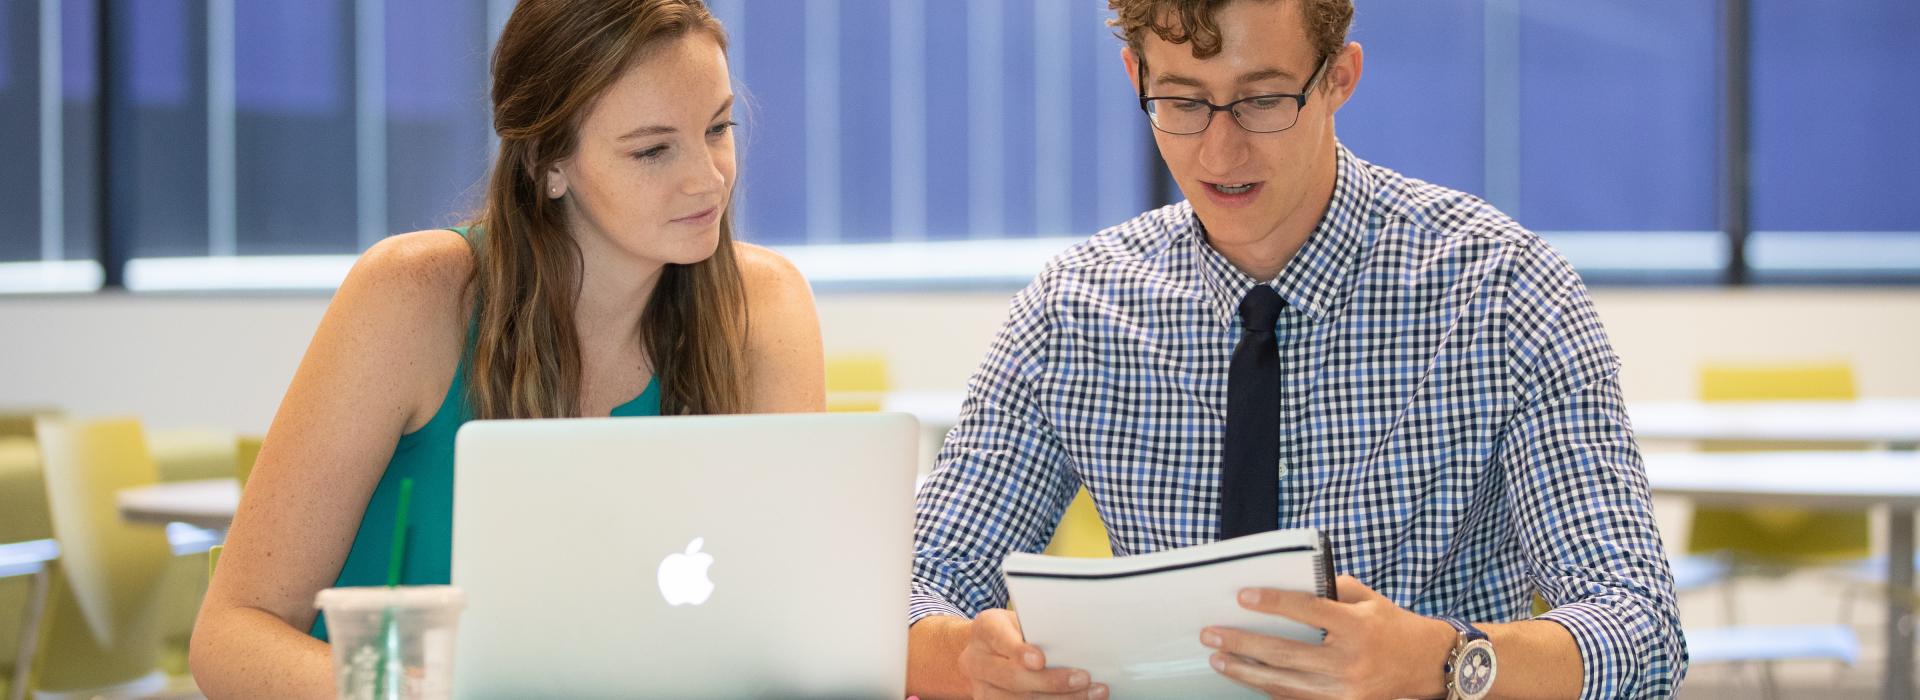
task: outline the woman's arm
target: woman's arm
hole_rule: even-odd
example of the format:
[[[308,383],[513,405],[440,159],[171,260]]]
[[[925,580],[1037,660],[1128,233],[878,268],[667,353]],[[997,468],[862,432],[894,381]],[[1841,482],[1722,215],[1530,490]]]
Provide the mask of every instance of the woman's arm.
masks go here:
[[[332,698],[334,694],[328,646],[308,636],[316,592],[331,585],[354,540],[365,505],[383,474],[400,435],[430,420],[451,380],[464,337],[462,289],[472,262],[465,242],[449,231],[412,233],[387,239],[364,254],[333,298],[274,419],[244,493],[194,631],[189,661],[199,687],[210,697]]]
[[[735,244],[745,288],[749,322],[746,346],[748,411],[756,413],[817,412],[825,409],[824,364],[819,322],[809,284],[789,260],[770,250],[748,244]]]

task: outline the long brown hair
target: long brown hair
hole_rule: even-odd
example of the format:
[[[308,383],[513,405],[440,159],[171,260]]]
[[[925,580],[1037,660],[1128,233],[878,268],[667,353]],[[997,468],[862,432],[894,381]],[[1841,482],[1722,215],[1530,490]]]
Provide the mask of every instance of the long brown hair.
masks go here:
[[[468,356],[469,407],[475,418],[573,417],[579,411],[582,353],[574,313],[581,287],[581,251],[568,233],[563,206],[543,194],[543,173],[574,154],[578,127],[592,102],[651,44],[697,32],[708,33],[725,49],[725,31],[700,0],[522,0],[508,19],[492,60],[493,125],[500,145],[470,240],[476,261],[473,279],[475,341]],[[667,264],[641,316],[638,338],[660,385],[662,414],[712,414],[741,412],[746,401],[742,346],[746,322],[742,281],[732,245],[732,207],[720,217],[719,245],[712,258],[690,265]]]

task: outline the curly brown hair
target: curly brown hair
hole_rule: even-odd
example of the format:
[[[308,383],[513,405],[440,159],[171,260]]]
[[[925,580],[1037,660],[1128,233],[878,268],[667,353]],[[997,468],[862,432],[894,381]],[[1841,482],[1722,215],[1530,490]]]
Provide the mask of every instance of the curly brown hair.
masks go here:
[[[1222,50],[1222,34],[1215,14],[1235,0],[1108,0],[1109,8],[1117,14],[1108,24],[1118,29],[1115,35],[1126,41],[1137,59],[1143,61],[1142,49],[1145,32],[1150,30],[1167,42],[1175,44],[1191,43],[1194,57],[1204,59],[1217,55]],[[1354,12],[1353,0],[1284,0],[1299,3],[1306,34],[1316,53],[1316,64],[1339,51],[1346,43]]]

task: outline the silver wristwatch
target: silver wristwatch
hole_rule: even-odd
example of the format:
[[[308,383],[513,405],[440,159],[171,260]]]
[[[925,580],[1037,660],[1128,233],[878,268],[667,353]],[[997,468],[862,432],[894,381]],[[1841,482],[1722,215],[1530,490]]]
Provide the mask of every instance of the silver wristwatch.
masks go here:
[[[1497,662],[1493,646],[1486,634],[1468,623],[1448,616],[1435,616],[1455,628],[1457,636],[1443,671],[1446,676],[1447,700],[1481,700],[1489,694],[1497,673]]]

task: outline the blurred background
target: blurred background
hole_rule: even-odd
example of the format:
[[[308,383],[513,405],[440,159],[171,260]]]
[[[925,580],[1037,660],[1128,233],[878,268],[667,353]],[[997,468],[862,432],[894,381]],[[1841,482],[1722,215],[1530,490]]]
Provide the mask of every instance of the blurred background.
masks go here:
[[[1500,0],[1361,0],[1351,38],[1367,47],[1362,85],[1337,118],[1338,134],[1361,158],[1485,198],[1558,247],[1588,281],[1624,367],[1624,390],[1634,404],[1807,400],[1893,406],[1903,426],[1920,386],[1920,132],[1920,4],[1909,0],[1617,0],[1601,3]],[[168,446],[203,440],[219,465],[245,456],[246,439],[263,434],[333,288],[360,251],[388,234],[457,224],[472,207],[491,154],[486,61],[511,0],[0,0],[0,372],[0,412],[138,417],[165,481],[208,475],[167,466]],[[732,37],[731,70],[742,96],[740,236],[790,255],[815,284],[836,394],[950,412],[1016,291],[1054,252],[1141,211],[1177,200],[1136,104],[1102,0],[713,0]],[[1879,697],[1889,676],[1886,604],[1911,594],[1835,563],[1732,556],[1682,601],[1689,625],[1798,625],[1755,637],[1764,651],[1696,664],[1689,696]],[[1733,547],[1695,547],[1693,499],[1659,495],[1659,522],[1676,557]],[[1875,508],[1856,558],[1883,559],[1902,522]],[[1694,451],[1708,435],[1680,432],[1646,442],[1649,453]],[[1897,430],[1845,445],[1885,453],[1920,443]],[[0,586],[0,638],[15,636],[7,613],[32,595]],[[5,497],[29,500],[38,482],[19,479]]]

